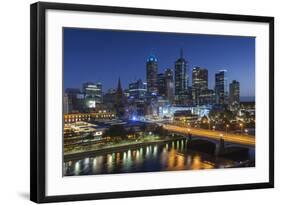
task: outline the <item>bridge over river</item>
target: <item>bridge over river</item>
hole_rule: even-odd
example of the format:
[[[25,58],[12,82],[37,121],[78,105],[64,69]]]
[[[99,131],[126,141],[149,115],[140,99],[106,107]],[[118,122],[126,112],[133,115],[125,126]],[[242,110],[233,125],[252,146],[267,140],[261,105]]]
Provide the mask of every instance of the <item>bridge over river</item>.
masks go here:
[[[201,138],[205,138],[206,140],[217,141],[221,140],[222,139],[226,142],[239,145],[250,147],[255,147],[255,137],[253,136],[248,135],[234,134],[221,131],[205,130],[207,129],[192,128],[182,127],[175,125],[166,124],[162,124],[163,128],[170,131],[175,133],[186,134],[186,135],[190,134],[195,136],[199,136]]]

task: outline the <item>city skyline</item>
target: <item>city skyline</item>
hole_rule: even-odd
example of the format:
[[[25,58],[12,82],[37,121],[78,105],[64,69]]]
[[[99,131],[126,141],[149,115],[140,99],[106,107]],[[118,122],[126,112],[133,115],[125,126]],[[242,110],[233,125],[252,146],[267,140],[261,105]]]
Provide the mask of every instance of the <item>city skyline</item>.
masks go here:
[[[208,88],[214,89],[215,83],[215,73],[222,69],[227,69],[228,84],[235,80],[239,81],[241,85],[241,98],[248,97],[254,97],[255,90],[254,63],[255,59],[254,54],[254,38],[250,37],[216,36],[205,35],[144,32],[118,31],[87,29],[70,29],[66,28],[64,32],[64,88],[77,88],[81,89],[81,85],[86,82],[102,82],[104,94],[110,88],[116,89],[118,78],[121,78],[123,89],[128,88],[129,84],[134,81],[140,79],[146,82],[146,60],[152,54],[156,56],[158,67],[158,73],[164,73],[164,69],[171,68],[174,72],[175,66],[175,62],[180,56],[180,49],[183,48],[183,57],[188,63],[189,86],[191,86],[192,77],[192,69],[197,66],[207,69],[209,73],[208,78],[209,83]],[[134,44],[139,44],[139,41],[145,45],[136,48],[136,53],[126,54]],[[208,52],[201,50],[203,48],[211,50],[209,58],[203,58]],[[235,61],[239,57],[243,56],[243,60],[229,65],[231,61]],[[170,52],[164,51],[159,48],[167,47]],[[238,64],[244,64],[245,64],[234,71],[233,67],[237,68]],[[216,62],[218,57],[222,59],[222,63]],[[150,41],[157,37],[159,41],[153,42]],[[187,51],[197,48],[201,52],[195,51]],[[118,48],[122,43],[125,45],[122,49]],[[229,52],[220,53],[227,48]],[[224,43],[224,49],[219,49],[222,45]],[[163,38],[168,40],[163,44]],[[173,42],[175,46],[168,47]],[[246,67],[249,69],[241,69],[241,67]],[[133,40],[138,41],[138,43],[133,43]],[[109,54],[115,51],[115,55]],[[79,74],[77,71],[77,66],[79,69]],[[212,49],[217,48],[216,52]],[[144,43],[145,39],[149,41]],[[216,64],[221,66],[215,67]],[[109,47],[113,49],[105,49]],[[124,69],[119,68],[124,66]],[[224,64],[229,66],[223,66]]]
[[[63,110],[64,130],[63,134],[64,144],[64,176],[78,175],[165,171],[251,167],[255,167],[255,100],[251,96],[255,93],[254,38],[246,37],[217,36],[186,34],[118,31],[79,29],[64,29],[64,81]],[[244,100],[243,95],[247,95],[250,100]]]

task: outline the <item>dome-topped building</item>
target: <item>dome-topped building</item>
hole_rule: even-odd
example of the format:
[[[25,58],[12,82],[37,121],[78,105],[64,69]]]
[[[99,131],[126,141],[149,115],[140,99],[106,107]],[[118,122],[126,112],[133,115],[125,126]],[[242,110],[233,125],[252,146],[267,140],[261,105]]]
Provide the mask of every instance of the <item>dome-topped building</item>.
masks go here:
[[[156,59],[155,55],[151,55],[147,58],[147,62],[157,62],[157,57]]]

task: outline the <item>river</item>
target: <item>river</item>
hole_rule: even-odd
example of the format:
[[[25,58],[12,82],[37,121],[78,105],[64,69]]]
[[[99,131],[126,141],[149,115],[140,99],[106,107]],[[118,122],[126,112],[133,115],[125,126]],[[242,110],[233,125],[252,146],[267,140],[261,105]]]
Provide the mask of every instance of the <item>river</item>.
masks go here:
[[[64,176],[85,175],[105,174],[124,173],[145,172],[164,171],[187,170],[209,169],[218,168],[224,168],[233,166],[237,163],[230,160],[214,157],[214,156],[193,151],[187,149],[186,145],[187,141],[185,140],[179,140],[164,144],[150,145],[134,149],[130,149],[88,157],[77,160],[64,161]]]

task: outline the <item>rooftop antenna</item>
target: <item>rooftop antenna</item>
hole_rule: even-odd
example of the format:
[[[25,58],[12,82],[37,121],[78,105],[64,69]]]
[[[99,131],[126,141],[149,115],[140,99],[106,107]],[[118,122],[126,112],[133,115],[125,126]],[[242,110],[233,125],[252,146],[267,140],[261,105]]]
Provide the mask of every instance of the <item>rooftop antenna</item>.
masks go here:
[[[180,51],[180,58],[183,58],[183,48],[181,48]]]
[[[118,83],[117,90],[120,90],[118,89],[122,90],[120,76],[118,79]]]
[[[150,55],[155,56],[155,50],[156,49],[152,48],[150,50]]]

